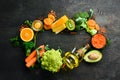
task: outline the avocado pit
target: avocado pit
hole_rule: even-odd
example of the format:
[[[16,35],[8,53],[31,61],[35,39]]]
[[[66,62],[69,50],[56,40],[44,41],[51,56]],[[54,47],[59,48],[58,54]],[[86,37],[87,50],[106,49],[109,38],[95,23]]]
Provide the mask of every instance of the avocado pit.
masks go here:
[[[93,53],[89,55],[88,58],[92,60],[95,60],[99,58],[99,55],[95,53]]]

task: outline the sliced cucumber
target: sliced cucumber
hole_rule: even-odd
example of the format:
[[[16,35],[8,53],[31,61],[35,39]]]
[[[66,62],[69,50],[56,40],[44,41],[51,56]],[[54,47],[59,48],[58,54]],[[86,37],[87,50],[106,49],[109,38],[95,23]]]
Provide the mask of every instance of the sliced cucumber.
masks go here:
[[[66,23],[66,25],[67,29],[71,31],[75,29],[75,22],[71,19],[69,19]]]

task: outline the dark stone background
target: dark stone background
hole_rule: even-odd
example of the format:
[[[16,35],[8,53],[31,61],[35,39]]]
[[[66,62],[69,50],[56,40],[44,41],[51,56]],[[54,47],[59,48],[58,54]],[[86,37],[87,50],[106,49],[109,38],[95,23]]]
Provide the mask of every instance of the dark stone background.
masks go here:
[[[0,80],[120,80],[120,50],[120,46],[119,48],[120,42],[120,0],[0,0]],[[99,25],[103,26],[107,29],[107,33],[106,35],[111,41],[111,45],[107,47],[107,48],[103,50],[103,60],[98,63],[94,64],[90,64],[83,62],[81,63],[79,67],[74,69],[75,70],[67,71],[61,71],[58,73],[53,73],[55,74],[40,69],[31,71],[26,68],[25,65],[24,60],[25,56],[24,51],[20,48],[16,48],[12,47],[10,42],[9,39],[14,36],[18,34],[19,25],[21,25],[26,19],[33,20],[40,16],[46,17],[46,16],[50,10],[55,10],[57,14],[58,18],[59,17],[65,14],[71,17],[77,12],[80,11],[88,11],[91,7],[94,11],[96,17],[96,21],[100,24]],[[82,46],[86,43],[89,42],[90,38],[89,34],[85,33],[85,31],[81,31],[76,34],[78,35],[60,34],[56,35],[50,31],[48,31],[43,33],[39,33],[38,37],[37,38],[37,46],[41,44],[49,44],[51,48],[52,47],[54,48],[58,48],[58,46],[62,48],[64,52],[72,50],[75,45],[78,48]]]

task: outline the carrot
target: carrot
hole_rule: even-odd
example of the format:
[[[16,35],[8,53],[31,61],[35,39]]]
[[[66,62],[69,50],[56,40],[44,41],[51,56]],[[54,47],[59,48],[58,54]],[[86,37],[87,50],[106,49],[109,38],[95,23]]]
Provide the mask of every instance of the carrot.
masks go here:
[[[40,57],[42,57],[42,56],[45,51],[45,45],[42,45],[40,46],[41,50],[39,50],[40,54]]]
[[[26,58],[25,59],[26,64],[28,62],[34,57],[36,56],[36,50],[35,50]]]
[[[25,59],[26,64],[28,62],[34,57],[37,55],[36,52],[36,50],[35,50],[26,58]],[[40,51],[40,55],[41,57],[44,51],[45,53],[45,47],[46,46],[42,45],[38,47],[43,49],[41,50]]]
[[[26,63],[26,67],[30,68],[28,67],[30,67],[36,62],[37,58],[35,57],[33,57],[30,61]]]
[[[90,18],[87,22],[88,27],[91,29],[93,29],[100,30],[99,25],[94,21],[96,20],[91,19]]]
[[[45,18],[44,20],[44,24],[47,25],[51,25],[53,22],[54,21],[50,18]]]
[[[96,24],[96,23],[93,19],[89,19],[87,22],[88,26],[95,26]]]
[[[98,24],[96,24],[95,27],[96,30],[100,30],[100,28]]]
[[[49,25],[45,25],[44,23],[44,29],[46,30],[50,30],[51,28],[51,26]]]
[[[51,14],[48,14],[48,18],[52,19],[54,23],[55,20],[55,16]]]
[[[26,68],[27,66],[28,68],[35,64],[35,63],[37,60],[36,53],[37,55],[36,50],[34,50],[25,60],[26,64]],[[45,47],[46,46],[42,45],[38,47],[42,49],[38,51],[40,52],[40,57],[42,57],[42,56],[45,51]]]
[[[99,34],[96,34],[92,37],[91,42],[92,46],[97,49],[103,49],[101,48],[105,47],[106,43],[106,38],[103,34],[97,33]]]

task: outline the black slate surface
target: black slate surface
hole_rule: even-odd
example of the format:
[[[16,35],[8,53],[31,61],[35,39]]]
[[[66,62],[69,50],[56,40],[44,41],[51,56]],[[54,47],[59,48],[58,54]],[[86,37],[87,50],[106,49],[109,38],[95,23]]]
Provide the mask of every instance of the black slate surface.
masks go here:
[[[120,64],[120,46],[119,48],[120,42],[120,0],[0,0],[0,80],[119,80],[120,76],[120,68],[119,70]],[[107,48],[103,50],[103,60],[98,63],[94,64],[90,64],[83,62],[81,63],[79,67],[74,69],[75,70],[67,71],[61,71],[58,73],[53,73],[55,74],[42,70],[42,69],[30,71],[25,66],[24,60],[25,56],[24,51],[20,48],[13,48],[9,40],[9,39],[14,36],[18,33],[19,25],[21,25],[26,19],[33,20],[40,16],[42,16],[46,17],[47,13],[51,10],[55,10],[57,14],[58,18],[59,17],[65,14],[71,17],[77,12],[80,11],[87,11],[91,8],[93,9],[96,16],[96,21],[100,24],[98,25],[104,26],[107,30],[106,36],[111,39],[111,45],[107,47]],[[48,32],[40,33],[37,39],[37,46],[41,44],[49,44],[51,48],[52,47],[54,48],[58,48],[58,46],[62,48],[64,52],[72,50],[75,45],[78,48],[82,46],[86,43],[89,42],[90,38],[89,34],[85,33],[85,31],[79,31],[77,35],[61,34],[56,35],[50,31],[46,31]]]

